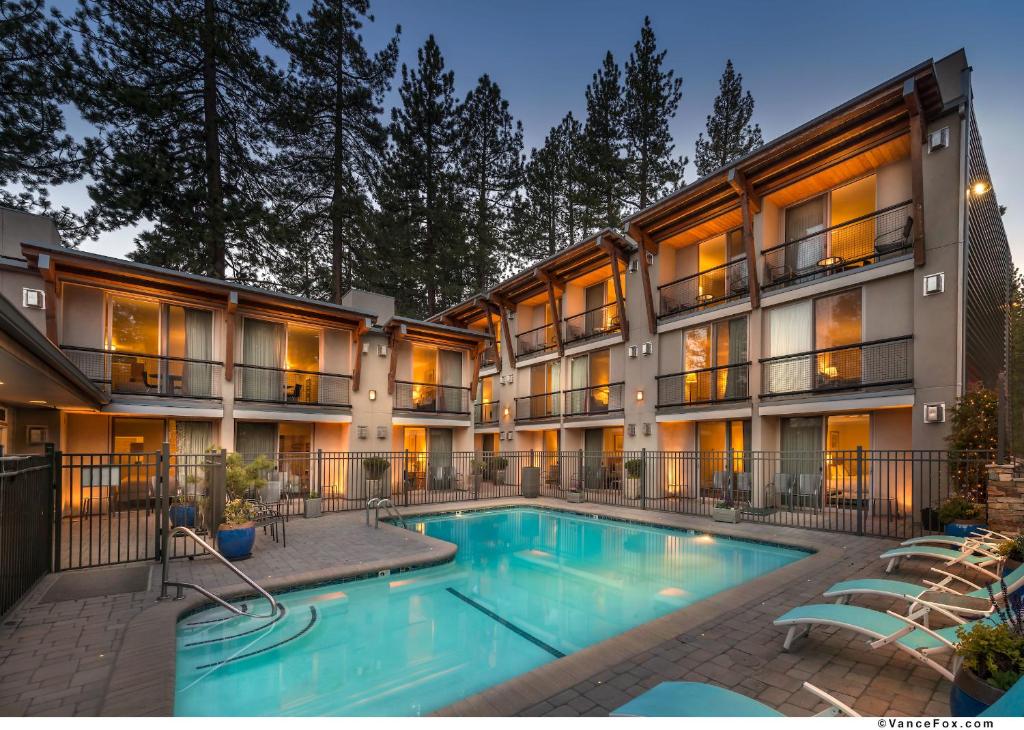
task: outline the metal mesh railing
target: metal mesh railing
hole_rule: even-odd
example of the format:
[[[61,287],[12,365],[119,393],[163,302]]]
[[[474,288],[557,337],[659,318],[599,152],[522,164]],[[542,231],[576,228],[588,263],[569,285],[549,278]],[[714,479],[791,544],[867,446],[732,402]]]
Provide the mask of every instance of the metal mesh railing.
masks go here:
[[[614,333],[621,331],[621,324],[619,316],[617,303],[613,302],[563,319],[563,340],[566,345]]]
[[[481,425],[494,424],[498,422],[500,410],[500,403],[496,401],[477,402],[474,406],[474,424]]]
[[[586,387],[568,390],[564,392],[564,416],[581,416],[622,412],[623,406],[624,382],[594,385]]]
[[[300,405],[347,406],[351,405],[351,376],[293,369],[288,369],[240,364],[235,364],[235,400]]]
[[[681,406],[744,399],[749,397],[748,387],[750,363],[736,364],[657,376],[658,397],[657,407]]]
[[[89,379],[111,394],[197,398],[204,399],[221,397],[221,384],[223,377],[223,366],[221,362],[78,347],[63,346],[62,350],[67,356]]]
[[[911,232],[913,224],[910,200],[818,231],[763,251],[764,261],[764,287],[781,286],[809,279],[831,275],[908,251],[912,245]]]
[[[744,296],[749,293],[749,282],[747,260],[743,257],[704,271],[682,278],[659,287],[660,316],[666,316]]]
[[[561,413],[561,393],[556,391],[547,393],[519,397],[515,399],[516,412],[514,417],[517,422],[558,417]]]
[[[409,411],[424,413],[443,413],[463,415],[469,415],[470,411],[469,387],[402,381],[396,381],[393,406],[394,410]]]
[[[903,384],[912,382],[912,336],[905,336],[776,357],[762,359],[762,396],[831,391],[873,386]]]
[[[520,333],[516,335],[516,356],[523,357],[554,351],[557,347],[555,324],[548,323],[539,327]]]

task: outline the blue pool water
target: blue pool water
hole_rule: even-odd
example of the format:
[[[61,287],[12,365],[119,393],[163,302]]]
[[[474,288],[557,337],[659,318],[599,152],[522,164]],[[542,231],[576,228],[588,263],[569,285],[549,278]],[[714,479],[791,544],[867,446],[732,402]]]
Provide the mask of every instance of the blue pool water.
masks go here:
[[[279,598],[286,611],[278,621],[227,617],[220,608],[185,617],[178,626],[175,712],[179,715],[423,715],[546,663],[805,557],[806,553],[788,548],[532,508],[509,508],[409,520],[409,528],[459,545],[453,563],[379,578],[343,582],[284,593]],[[249,601],[252,610],[265,611],[265,603]]]

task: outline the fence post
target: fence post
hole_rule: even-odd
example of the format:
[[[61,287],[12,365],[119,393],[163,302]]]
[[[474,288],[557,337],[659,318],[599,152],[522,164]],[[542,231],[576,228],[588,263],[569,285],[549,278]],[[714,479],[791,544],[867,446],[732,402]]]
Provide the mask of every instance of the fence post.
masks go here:
[[[52,573],[60,572],[61,548],[62,485],[62,461],[61,452],[55,450],[54,444],[48,442],[45,446],[45,453],[49,461],[51,495],[50,512],[50,525],[51,533],[49,541],[51,552]]]
[[[226,465],[227,453],[226,449],[222,449],[212,454],[213,461],[209,500],[210,523],[209,527],[212,539],[216,540],[218,533],[218,528],[223,516],[224,508],[226,501]]]
[[[587,483],[587,477],[585,471],[584,451],[582,448],[578,450],[579,466],[577,474],[577,478],[581,495],[580,501],[582,502],[583,498],[586,493]]]
[[[409,483],[409,477],[408,470],[410,465],[409,460],[409,450],[405,448],[403,455],[403,460],[402,467],[404,486],[403,490],[404,502],[404,506],[408,506],[409,502],[409,493],[413,485]]]
[[[864,535],[863,524],[863,467],[864,463],[863,458],[863,447],[858,444],[857,449],[856,482],[856,491],[857,497],[856,501],[857,507],[857,516],[856,535]]]
[[[322,448],[317,448],[317,495],[322,499],[324,495],[323,492],[323,452]]]
[[[529,465],[531,468],[536,465],[535,464],[535,457],[534,450],[532,447],[530,450],[530,460]]]
[[[157,521],[157,542],[156,547],[157,559],[162,559],[169,549],[168,511],[169,505],[169,484],[170,446],[168,442],[163,442],[160,451],[156,453],[157,469],[157,486],[159,511]]]
[[[646,494],[647,472],[647,450],[644,446],[641,450],[640,489],[641,505],[641,509],[646,509]]]

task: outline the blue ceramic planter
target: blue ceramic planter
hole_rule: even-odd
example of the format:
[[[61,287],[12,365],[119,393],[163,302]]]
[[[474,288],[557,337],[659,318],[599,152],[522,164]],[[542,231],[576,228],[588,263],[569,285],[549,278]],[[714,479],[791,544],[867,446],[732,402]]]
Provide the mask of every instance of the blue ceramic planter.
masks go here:
[[[952,717],[975,717],[987,709],[1001,698],[1004,693],[988,684],[969,671],[962,669],[956,673],[950,691],[950,709]]]
[[[956,521],[956,522],[945,524],[944,529],[946,535],[962,537],[968,537],[972,535],[976,529],[986,527],[986,523],[979,521]]]
[[[254,525],[222,526],[218,532],[217,546],[222,555],[229,560],[240,560],[250,556],[254,545],[256,535],[255,526]]]
[[[196,517],[196,505],[187,503],[185,504],[175,504],[171,506],[169,511],[171,523],[174,527],[182,526],[191,528],[195,527]]]

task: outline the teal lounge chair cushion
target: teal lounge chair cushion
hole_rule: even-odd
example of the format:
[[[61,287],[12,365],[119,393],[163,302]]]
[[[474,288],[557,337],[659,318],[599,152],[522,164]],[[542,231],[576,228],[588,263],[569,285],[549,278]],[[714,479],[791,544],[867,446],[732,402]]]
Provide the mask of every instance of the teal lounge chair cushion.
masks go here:
[[[774,621],[776,625],[817,623],[846,625],[854,629],[880,637],[888,636],[907,627],[906,622],[882,612],[858,606],[829,603],[827,604],[813,604],[796,607]]]
[[[992,558],[976,555],[964,556],[963,552],[940,547],[919,545],[915,546],[895,548],[884,553],[880,556],[882,559],[920,557],[929,556],[945,560],[959,559],[960,561],[975,564],[991,562]]]
[[[780,712],[744,695],[714,685],[691,682],[663,682],[610,713],[619,717],[785,717]]]
[[[824,597],[831,597],[849,593],[866,592],[875,592],[898,596],[910,595],[916,597],[928,590],[929,588],[912,583],[883,579],[867,578],[863,579],[855,579],[836,583],[824,592]]]

